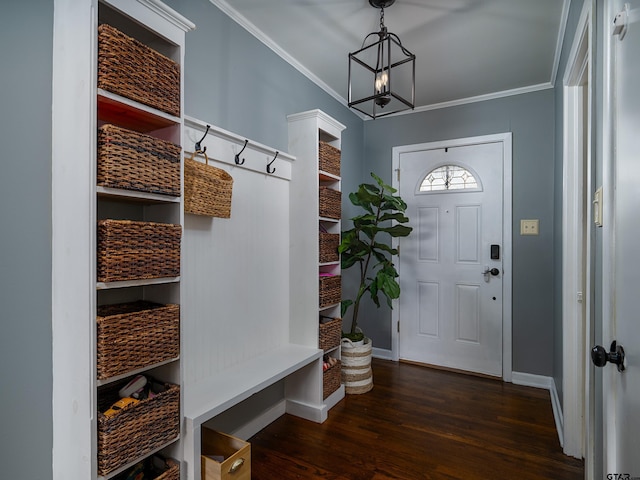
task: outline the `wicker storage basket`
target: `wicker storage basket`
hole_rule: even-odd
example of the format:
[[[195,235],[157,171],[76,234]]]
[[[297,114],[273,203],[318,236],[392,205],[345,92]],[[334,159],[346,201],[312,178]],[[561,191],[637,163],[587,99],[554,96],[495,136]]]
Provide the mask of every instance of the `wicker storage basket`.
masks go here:
[[[175,460],[170,458],[166,458],[164,468],[162,472],[157,474],[157,476],[151,477],[147,476],[145,471],[144,479],[155,480],[180,480],[180,464]],[[134,467],[130,468],[112,478],[114,480],[128,480],[131,471]],[[157,456],[146,458],[146,461],[150,461]]]
[[[180,251],[181,229],[180,225],[122,220],[108,220],[98,221],[97,246],[97,278],[99,282],[105,282],[129,280],[180,276]]]
[[[332,276],[319,276],[319,306],[322,307],[335,304],[340,303],[342,295],[341,290],[341,275],[334,275]]]
[[[319,216],[335,219],[341,219],[341,192],[330,188],[321,186],[319,189]]]
[[[340,387],[341,383],[341,363],[339,360],[335,365],[323,372],[323,400],[327,398]]]
[[[340,176],[340,169],[341,151],[337,148],[325,142],[319,141],[319,170],[333,175]]]
[[[140,133],[112,125],[106,124],[99,128],[98,134],[97,165],[97,185],[101,186],[175,196],[180,196],[181,192],[180,175],[180,159],[181,147],[172,143]]]
[[[320,348],[326,351],[340,345],[341,340],[342,318],[334,318],[327,321],[321,321],[319,325],[319,348]]]
[[[104,379],[178,357],[180,348],[179,341],[180,305],[165,305],[143,301],[127,303],[99,306],[97,310],[97,379]]]
[[[105,475],[132,461],[141,458],[178,437],[180,429],[180,387],[176,385],[166,384],[165,390],[151,398],[141,400],[111,417],[105,416],[102,412],[106,411],[119,397],[118,390],[128,382],[126,381],[110,384],[99,392],[98,401],[98,475]]]
[[[104,24],[98,27],[98,87],[157,109],[175,116],[180,116],[180,66],[175,62],[131,37],[126,35],[110,25]]]
[[[340,235],[321,232],[319,234],[319,263],[337,262],[339,259],[338,247],[340,243]]]
[[[188,213],[213,217],[230,218],[231,214],[231,206],[233,179],[230,174],[223,170],[208,164],[208,157],[204,153],[206,164],[190,158],[185,160],[185,173],[184,210]]]

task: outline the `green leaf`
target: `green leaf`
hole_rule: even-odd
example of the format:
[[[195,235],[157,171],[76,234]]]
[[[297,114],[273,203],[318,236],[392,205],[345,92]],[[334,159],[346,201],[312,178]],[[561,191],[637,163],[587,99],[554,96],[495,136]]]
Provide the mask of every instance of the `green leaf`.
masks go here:
[[[397,255],[398,253],[397,249],[395,249],[390,246],[386,244],[376,242],[374,245],[375,250],[376,249],[385,251],[392,255]]]
[[[371,171],[371,176],[373,177],[383,190],[393,193],[397,192],[397,190],[389,185],[385,184],[383,180],[372,172]]]
[[[363,189],[370,193],[371,195],[378,196],[382,193],[382,190],[375,185],[371,184],[364,183],[359,186],[359,189]]]
[[[380,231],[387,233],[393,237],[405,237],[409,235],[414,228],[403,225],[395,225],[387,228],[381,228]]]
[[[377,275],[378,280],[377,284],[380,284],[381,288],[385,295],[391,299],[395,299],[399,298],[400,294],[400,287],[397,281],[392,277],[381,271]]]
[[[378,286],[376,281],[374,280],[373,279],[369,289],[370,295],[375,305],[379,308],[380,304],[378,296]]]
[[[380,230],[378,227],[366,225],[362,227],[362,231],[369,239],[373,239],[375,235]]]
[[[371,213],[373,213],[373,210],[370,204],[371,202],[366,201],[360,198],[358,194],[360,192],[356,193],[353,192],[349,194],[349,198],[352,204],[356,206],[358,206]]]
[[[353,303],[353,301],[348,299],[344,299],[341,303],[341,317],[345,317],[344,316],[348,309],[348,307],[352,305]]]
[[[383,263],[387,261],[387,260],[386,256],[382,253],[376,250],[373,250],[372,252],[373,254],[380,263]]]
[[[345,270],[350,268],[357,263],[362,261],[362,259],[356,256],[347,256],[343,255],[341,258],[341,268]]]
[[[400,223],[405,223],[409,221],[408,217],[406,217],[403,213],[397,212],[395,213],[386,213],[381,216],[379,220],[381,222],[390,221],[388,220],[393,220]]]

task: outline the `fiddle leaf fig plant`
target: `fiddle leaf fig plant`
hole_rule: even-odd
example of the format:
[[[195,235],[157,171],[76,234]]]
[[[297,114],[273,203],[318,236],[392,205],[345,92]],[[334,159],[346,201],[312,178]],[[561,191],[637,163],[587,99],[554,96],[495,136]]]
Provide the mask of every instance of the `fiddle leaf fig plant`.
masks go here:
[[[353,306],[350,330],[342,335],[354,341],[359,340],[364,336],[357,330],[360,305],[363,298],[367,293],[376,306],[380,308],[380,295],[385,298],[388,305],[392,309],[392,300],[400,297],[400,287],[397,281],[398,274],[392,259],[398,254],[398,250],[390,245],[390,237],[406,237],[411,233],[412,227],[405,225],[409,220],[405,213],[407,205],[398,195],[394,195],[398,190],[384,183],[381,178],[373,173],[370,174],[377,184],[361,184],[357,191],[349,194],[349,198],[352,204],[362,209],[363,213],[351,218],[353,227],[342,232],[342,239],[338,249],[341,255],[341,266],[343,270],[357,265],[359,269],[359,285],[354,299],[343,299],[341,307],[343,317],[350,306]]]

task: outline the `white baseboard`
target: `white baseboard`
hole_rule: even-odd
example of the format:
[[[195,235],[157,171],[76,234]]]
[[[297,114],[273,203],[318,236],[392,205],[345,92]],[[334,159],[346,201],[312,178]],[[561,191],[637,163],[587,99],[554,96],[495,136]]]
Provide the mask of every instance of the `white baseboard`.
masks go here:
[[[518,372],[512,372],[512,383],[519,385],[527,386],[549,390],[556,429],[561,446],[564,446],[563,421],[563,416],[562,409],[557,390],[554,379],[550,377]]]
[[[286,413],[296,416],[318,423],[322,423],[328,418],[328,408],[326,404],[317,405],[313,405],[290,400],[286,400]]]
[[[393,354],[394,353],[390,350],[373,347],[372,350],[372,357],[381,359],[394,361]]]

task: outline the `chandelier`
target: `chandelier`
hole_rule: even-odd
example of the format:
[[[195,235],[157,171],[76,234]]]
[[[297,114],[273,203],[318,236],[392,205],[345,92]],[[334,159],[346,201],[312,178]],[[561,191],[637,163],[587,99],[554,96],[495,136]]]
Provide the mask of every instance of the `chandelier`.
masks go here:
[[[348,91],[348,106],[374,119],[409,109],[413,109],[415,105],[415,56],[404,47],[396,34],[389,32],[384,24],[384,8],[392,5],[396,0],[369,0],[370,5],[380,10],[380,31],[369,33],[365,38],[359,50],[349,54]]]

